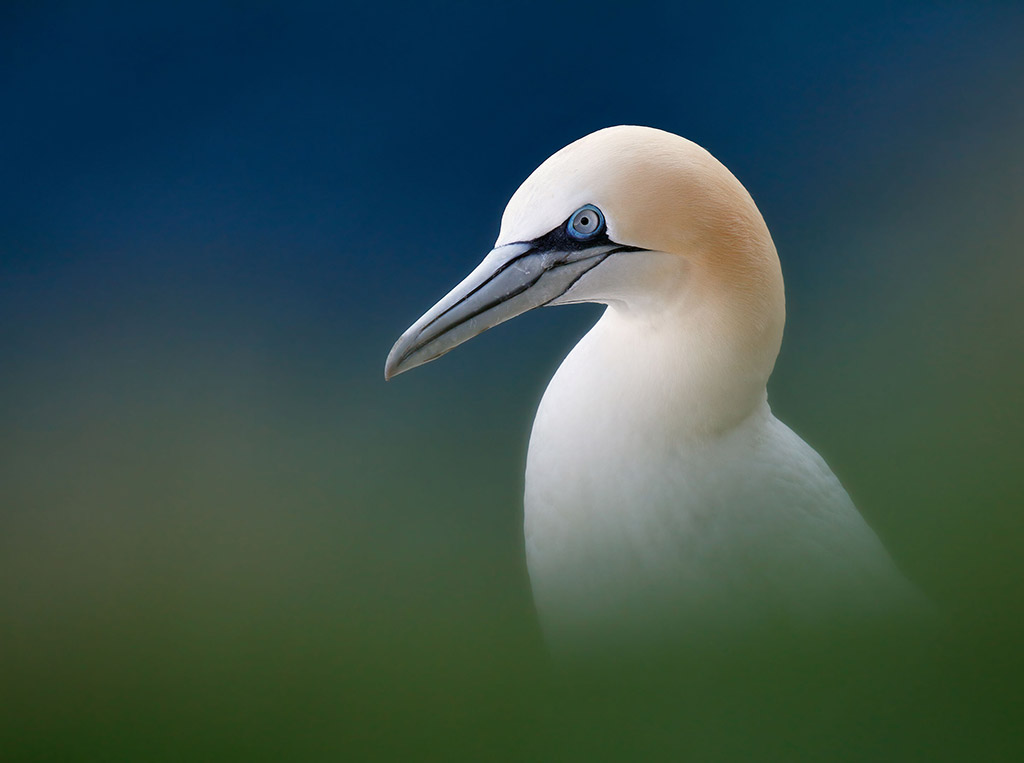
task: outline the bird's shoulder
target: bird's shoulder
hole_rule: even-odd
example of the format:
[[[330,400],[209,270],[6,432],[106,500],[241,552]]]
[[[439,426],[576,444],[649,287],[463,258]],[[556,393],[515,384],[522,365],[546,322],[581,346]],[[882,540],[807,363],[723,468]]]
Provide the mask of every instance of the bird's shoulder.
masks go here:
[[[872,556],[885,553],[877,539],[824,459],[792,430],[772,414],[767,404],[735,427],[697,445],[682,443],[673,457],[675,488],[665,493],[661,510],[656,512],[666,521],[700,531],[705,544],[717,538],[729,554],[749,555],[753,558],[785,556]]]
[[[881,541],[856,507],[845,489],[822,456],[783,422],[767,411],[749,424],[726,446],[742,452],[744,468],[740,474],[733,474],[734,488],[726,491],[734,502],[733,531],[751,539],[750,543],[734,543],[731,549],[754,564],[759,562],[776,574],[791,574],[809,588],[821,587],[824,592],[842,586],[843,579],[866,596],[872,596],[883,590],[902,590],[907,586]],[[815,578],[805,573],[811,569],[822,577]]]

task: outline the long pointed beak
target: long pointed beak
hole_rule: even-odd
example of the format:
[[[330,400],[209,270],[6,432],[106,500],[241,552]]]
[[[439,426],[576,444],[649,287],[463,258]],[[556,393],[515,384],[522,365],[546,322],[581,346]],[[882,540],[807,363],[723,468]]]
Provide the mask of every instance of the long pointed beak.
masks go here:
[[[572,251],[541,250],[531,243],[515,243],[494,248],[476,269],[408,329],[399,339],[390,352],[385,365],[385,380],[435,359],[457,346],[490,328],[536,307],[545,305],[561,296],[587,272],[617,249],[613,244]]]

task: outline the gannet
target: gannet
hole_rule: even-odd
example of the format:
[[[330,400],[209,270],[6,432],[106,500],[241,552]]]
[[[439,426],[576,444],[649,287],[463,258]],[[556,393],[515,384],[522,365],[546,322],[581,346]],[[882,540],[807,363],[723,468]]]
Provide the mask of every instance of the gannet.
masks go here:
[[[507,204],[494,247],[480,265],[400,336],[386,360],[385,379],[434,359],[489,328],[536,307],[594,301],[607,306],[600,319],[569,353],[546,388],[533,425],[526,462],[524,520],[527,565],[542,629],[555,650],[594,643],[716,632],[759,622],[825,623],[848,615],[869,617],[911,606],[920,596],[899,570],[823,459],[770,411],[765,388],[780,349],[785,315],[783,279],[775,246],[758,208],[742,184],[703,147],[676,135],[648,127],[620,126],[599,130],[554,153],[525,180]]]

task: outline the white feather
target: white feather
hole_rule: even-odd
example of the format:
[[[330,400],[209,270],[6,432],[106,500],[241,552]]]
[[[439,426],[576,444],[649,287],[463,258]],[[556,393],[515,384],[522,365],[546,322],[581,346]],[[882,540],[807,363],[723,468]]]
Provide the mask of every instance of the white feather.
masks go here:
[[[655,641],[680,635],[707,636],[740,626],[783,621],[809,625],[894,615],[914,607],[916,596],[821,457],[770,412],[763,389],[744,419],[720,432],[693,423],[708,414],[679,387],[653,381],[668,365],[684,362],[688,342],[667,332],[653,334],[614,306],[568,356],[548,386],[534,423],[527,461],[525,503],[526,553],[535,599],[547,637],[557,649],[610,640]]]

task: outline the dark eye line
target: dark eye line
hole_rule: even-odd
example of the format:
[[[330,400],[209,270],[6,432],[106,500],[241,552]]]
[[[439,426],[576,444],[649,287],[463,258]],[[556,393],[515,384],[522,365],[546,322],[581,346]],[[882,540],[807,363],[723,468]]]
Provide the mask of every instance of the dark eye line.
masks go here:
[[[554,251],[573,252],[587,250],[603,246],[612,246],[617,248],[615,253],[647,251],[643,248],[618,243],[609,238],[606,221],[596,205],[588,204],[576,211],[559,225],[546,233],[531,240],[517,240],[508,244],[528,244],[533,251]],[[593,209],[596,213],[598,225],[591,233],[581,234],[572,230],[572,221],[585,209]]]

